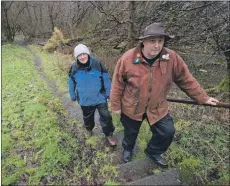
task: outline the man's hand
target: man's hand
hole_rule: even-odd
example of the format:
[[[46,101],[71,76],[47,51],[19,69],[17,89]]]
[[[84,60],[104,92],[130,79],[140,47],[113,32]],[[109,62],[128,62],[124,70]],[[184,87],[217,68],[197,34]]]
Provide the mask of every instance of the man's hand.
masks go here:
[[[121,114],[121,110],[117,110],[119,111],[113,111],[114,114]]]
[[[205,103],[206,104],[212,105],[216,105],[219,101],[217,99],[210,97],[209,98]]]

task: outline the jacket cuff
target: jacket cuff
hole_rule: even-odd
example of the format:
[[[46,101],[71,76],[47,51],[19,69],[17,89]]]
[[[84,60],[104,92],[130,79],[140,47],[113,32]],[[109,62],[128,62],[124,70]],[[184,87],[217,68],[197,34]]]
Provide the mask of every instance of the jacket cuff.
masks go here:
[[[71,100],[74,101],[76,101],[76,96],[71,96]]]
[[[202,99],[197,100],[198,104],[202,104],[206,103],[207,100],[208,102],[209,96],[204,96],[206,97],[202,97],[204,98]]]

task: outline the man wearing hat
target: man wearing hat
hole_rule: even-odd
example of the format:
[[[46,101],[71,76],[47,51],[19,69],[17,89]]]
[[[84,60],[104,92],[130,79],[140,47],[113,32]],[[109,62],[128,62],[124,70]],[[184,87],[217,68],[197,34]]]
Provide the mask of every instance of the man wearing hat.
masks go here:
[[[113,124],[111,115],[108,110],[107,98],[109,99],[111,84],[110,78],[106,69],[105,68],[96,57],[90,55],[90,51],[89,51],[88,47],[82,44],[80,44],[75,47],[74,52],[75,61],[70,68],[68,80],[68,85],[70,97],[73,102],[77,100],[82,109],[84,122],[84,126],[86,129],[88,136],[92,136],[92,131],[95,125],[94,118],[94,114],[96,109],[98,110],[100,117],[100,124],[105,135],[108,141],[111,146],[116,146],[116,142],[112,135],[115,129]]]
[[[113,113],[121,114],[120,120],[124,127],[124,137],[122,143],[124,149],[123,154],[124,163],[130,161],[132,157],[132,153],[141,124],[144,119],[147,119],[152,133],[152,137],[145,150],[145,154],[154,161],[154,163],[163,168],[168,167],[161,155],[162,153],[166,152],[172,141],[175,131],[173,120],[168,111],[168,104],[166,98],[167,95],[173,82],[177,84],[188,96],[195,100],[200,104],[204,103],[214,105],[219,101],[210,97],[209,97],[189,71],[186,65],[180,56],[174,51],[164,47],[164,42],[171,38],[166,34],[162,23],[153,23],[145,28],[143,35],[139,38],[141,42],[138,46],[127,51],[118,61],[114,72],[110,99],[111,103],[111,109]]]

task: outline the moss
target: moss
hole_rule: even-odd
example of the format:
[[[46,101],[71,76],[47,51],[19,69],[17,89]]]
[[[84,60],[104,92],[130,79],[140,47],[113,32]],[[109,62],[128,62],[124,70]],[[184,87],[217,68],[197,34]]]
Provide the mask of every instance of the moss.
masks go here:
[[[230,79],[227,75],[217,86],[217,89],[220,91],[229,91],[230,89]]]
[[[225,76],[218,85],[212,88],[206,89],[205,91],[210,94],[213,94],[223,92],[229,92],[230,88],[230,78],[227,76]]]
[[[115,176],[116,177],[118,176],[118,172],[116,167],[110,164],[106,164],[101,167],[99,173],[100,171],[100,175],[102,175],[106,178],[110,178]]]
[[[180,175],[182,181],[187,183],[190,184],[194,184],[194,182],[196,175],[197,169],[199,169],[200,161],[199,159],[189,158],[188,159],[184,159],[179,165],[179,169]]]
[[[157,175],[161,173],[163,171],[159,169],[155,169],[154,168],[153,173]]]
[[[175,128],[177,132],[181,132],[189,128],[190,124],[190,122],[188,121],[186,121],[182,119],[181,119],[175,123]]]
[[[99,143],[100,145],[101,137],[99,136],[93,136],[91,137],[86,140],[86,144],[91,146],[93,148],[97,148],[98,146]]]
[[[104,185],[105,186],[110,185],[114,185],[118,186],[119,184],[119,183],[110,179],[106,181]]]
[[[173,167],[177,165],[177,164],[182,162],[183,160],[184,159],[188,157],[189,155],[189,153],[183,149],[179,146],[178,146],[175,144],[171,144],[171,145],[165,155],[167,161],[169,165]]]

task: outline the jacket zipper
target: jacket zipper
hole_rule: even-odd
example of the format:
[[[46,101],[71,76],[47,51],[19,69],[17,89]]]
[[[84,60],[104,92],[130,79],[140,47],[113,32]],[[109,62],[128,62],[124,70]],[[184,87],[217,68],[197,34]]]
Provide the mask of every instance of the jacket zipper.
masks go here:
[[[145,109],[145,113],[146,113],[149,103],[151,95],[152,89],[152,70],[153,72],[152,67],[150,67],[150,78],[149,85],[150,83],[149,87],[149,91],[148,100],[146,101],[148,101]]]

